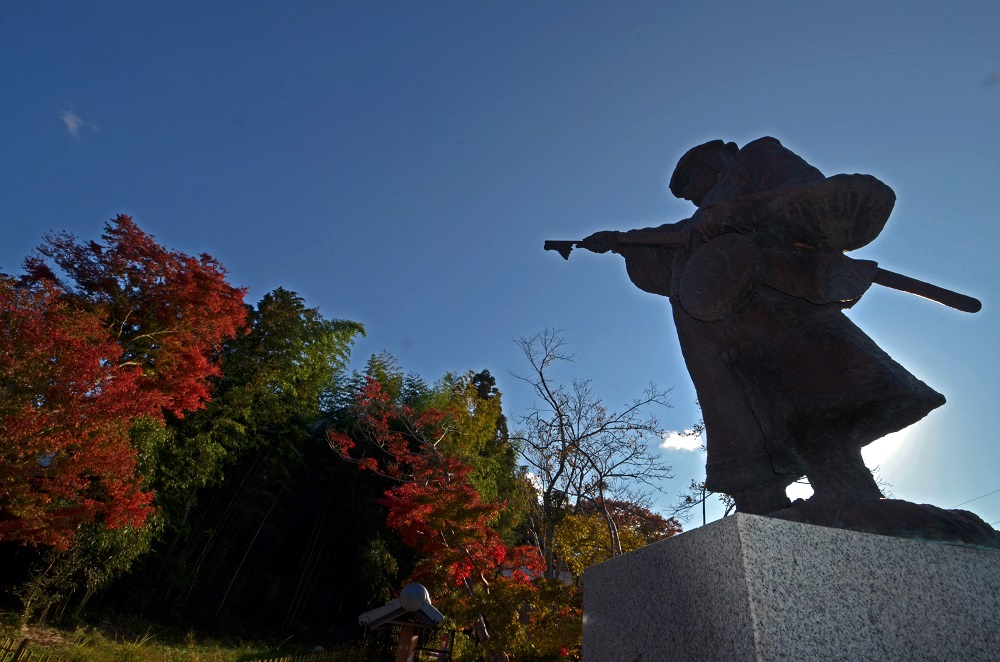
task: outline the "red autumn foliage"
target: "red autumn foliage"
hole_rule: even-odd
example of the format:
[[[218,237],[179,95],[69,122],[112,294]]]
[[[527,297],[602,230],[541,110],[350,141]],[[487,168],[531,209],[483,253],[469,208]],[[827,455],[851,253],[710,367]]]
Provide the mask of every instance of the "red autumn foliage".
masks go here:
[[[141,373],[139,366],[118,366],[122,348],[108,336],[102,320],[92,312],[76,309],[67,303],[58,287],[51,282],[29,288],[16,286],[9,277],[0,276],[0,383],[3,389],[0,417],[0,540],[14,540],[66,549],[79,523],[101,518],[109,527],[141,526],[150,512],[152,495],[144,491],[135,470],[135,454],[129,444],[128,432],[132,419],[156,411],[154,399],[137,388]]]
[[[67,549],[79,524],[100,521],[112,528],[143,525],[151,511],[152,494],[146,491],[136,471],[136,453],[130,444],[129,431],[137,417],[162,419],[166,413],[179,417],[204,405],[210,397],[211,379],[221,374],[219,360],[224,342],[233,337],[245,326],[244,290],[228,285],[222,265],[206,254],[196,258],[160,246],[127,216],[121,215],[105,226],[102,242],[81,242],[68,233],[48,237],[35,255],[25,261],[25,274],[19,280],[0,274],[0,494],[0,539]]]
[[[458,626],[473,628],[489,659],[509,659],[503,651],[516,643],[521,611],[538,591],[533,581],[544,572],[544,561],[535,546],[506,546],[493,527],[504,504],[484,502],[468,478],[472,467],[438,449],[448,433],[448,411],[430,410],[418,413],[393,402],[375,380],[369,380],[357,399],[357,423],[349,434],[331,431],[328,436],[331,447],[345,459],[364,469],[397,481],[397,485],[387,490],[379,503],[388,509],[387,525],[398,533],[404,543],[418,552],[418,562],[409,580],[424,583]]]
[[[393,402],[377,381],[369,379],[357,399],[357,410],[361,415],[352,436],[332,430],[328,436],[331,447],[345,459],[355,463],[363,470],[369,470],[397,481],[398,485],[388,490],[379,502],[388,509],[387,525],[398,533],[403,542],[420,553],[421,559],[410,578],[414,581],[436,582],[442,568],[447,569],[447,579],[455,585],[486,578],[500,578],[526,582],[542,573],[542,560],[534,546],[508,547],[491,526],[504,504],[483,502],[468,478],[471,468],[454,457],[443,454],[438,450],[438,443],[446,432],[443,428],[449,413],[431,409],[420,413]]]
[[[74,295],[79,302],[104,317],[107,327],[122,347],[121,362],[142,366],[139,389],[155,398],[162,409],[178,417],[199,408],[210,399],[210,379],[222,374],[217,357],[224,342],[245,328],[246,310],[242,300],[246,289],[233,287],[227,282],[225,269],[212,257],[203,253],[197,258],[163,247],[139,228],[129,216],[120,215],[104,227],[103,242],[83,242],[67,232],[48,236],[36,255],[25,260],[26,284],[60,279],[47,260],[65,275],[64,289]]]
[[[676,518],[666,518],[640,505],[626,501],[599,498],[594,500],[582,501],[578,506],[580,512],[586,514],[600,512],[604,506],[611,512],[618,527],[623,528],[627,527],[633,530],[648,542],[653,542],[667,538],[680,533],[682,529],[681,523]]]

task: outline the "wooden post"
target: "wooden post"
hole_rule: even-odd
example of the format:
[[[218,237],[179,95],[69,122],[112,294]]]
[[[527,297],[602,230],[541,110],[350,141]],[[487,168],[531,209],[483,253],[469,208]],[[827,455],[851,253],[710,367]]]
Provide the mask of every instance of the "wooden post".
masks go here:
[[[399,643],[396,651],[395,662],[413,662],[415,659],[415,654],[418,647],[420,627],[416,625],[402,625],[400,632]]]
[[[17,649],[14,653],[11,659],[15,662],[21,659],[23,654],[28,646],[29,640],[26,638],[24,638]]]

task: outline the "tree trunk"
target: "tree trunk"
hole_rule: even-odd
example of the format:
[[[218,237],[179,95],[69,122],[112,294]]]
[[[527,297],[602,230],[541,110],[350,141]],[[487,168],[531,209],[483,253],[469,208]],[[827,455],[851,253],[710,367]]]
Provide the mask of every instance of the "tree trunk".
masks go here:
[[[619,556],[623,554],[620,539],[618,532],[617,526],[607,506],[603,493],[600,495],[601,512],[608,529],[612,556]]]
[[[488,631],[485,617],[481,612],[474,624],[474,631],[478,642],[486,654],[488,662],[509,662],[511,658],[506,652],[496,650],[491,644],[491,636]],[[463,580],[463,585],[467,593],[470,597],[474,597],[474,592],[470,582],[467,578]]]

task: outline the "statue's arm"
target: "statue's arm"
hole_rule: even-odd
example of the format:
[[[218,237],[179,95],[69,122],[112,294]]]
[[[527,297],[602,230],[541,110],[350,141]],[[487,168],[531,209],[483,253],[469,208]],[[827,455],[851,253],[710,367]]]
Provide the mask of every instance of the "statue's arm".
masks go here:
[[[599,253],[612,252],[622,255],[625,260],[627,272],[631,281],[643,291],[670,297],[672,273],[672,263],[677,249],[686,247],[691,239],[689,218],[679,222],[652,227],[625,231],[602,231],[595,233],[576,243],[576,246]]]
[[[678,222],[647,228],[632,230],[621,234],[617,251],[625,258],[627,274],[634,285],[646,292],[667,297],[671,294],[673,271],[673,263],[678,250],[691,245],[691,219],[685,219]]]
[[[624,249],[632,247],[655,247],[660,246],[673,248],[687,246],[690,239],[690,222],[686,220],[654,227],[624,231],[600,231],[592,234],[580,241],[576,242],[576,246],[597,253],[603,253],[610,252],[621,253]]]
[[[641,247],[622,247],[619,251],[625,259],[627,274],[634,285],[646,292],[667,297],[671,295],[672,275],[673,271],[672,266],[676,249],[656,246],[645,246]]]

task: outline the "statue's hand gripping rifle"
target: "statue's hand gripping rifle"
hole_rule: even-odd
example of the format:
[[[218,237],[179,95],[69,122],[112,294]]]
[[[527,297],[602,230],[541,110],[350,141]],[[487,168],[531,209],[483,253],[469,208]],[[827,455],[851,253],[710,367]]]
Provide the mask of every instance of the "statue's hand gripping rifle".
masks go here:
[[[963,312],[974,313],[981,311],[982,305],[979,299],[881,268],[877,268],[872,282],[893,289],[906,292],[932,300]],[[686,245],[684,238],[679,233],[642,232],[644,233],[608,233],[609,246],[594,246],[586,240],[545,240],[544,250],[555,250],[567,261],[574,246],[602,252],[619,247],[680,247]]]

